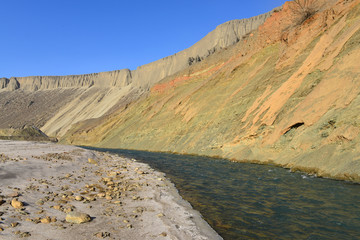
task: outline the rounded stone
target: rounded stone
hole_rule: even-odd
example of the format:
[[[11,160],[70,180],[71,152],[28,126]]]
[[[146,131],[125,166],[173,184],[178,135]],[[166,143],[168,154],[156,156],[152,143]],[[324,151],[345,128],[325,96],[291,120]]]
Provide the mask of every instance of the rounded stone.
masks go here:
[[[12,207],[17,208],[15,209],[20,209],[24,206],[22,202],[21,201],[17,201],[19,200],[15,198],[13,199],[12,199],[11,203]]]
[[[68,213],[65,220],[70,223],[77,223],[75,224],[85,223],[91,221],[91,217],[87,214],[79,212],[71,212],[69,213]]]
[[[75,199],[77,201],[82,201],[84,198],[81,196],[76,196]]]

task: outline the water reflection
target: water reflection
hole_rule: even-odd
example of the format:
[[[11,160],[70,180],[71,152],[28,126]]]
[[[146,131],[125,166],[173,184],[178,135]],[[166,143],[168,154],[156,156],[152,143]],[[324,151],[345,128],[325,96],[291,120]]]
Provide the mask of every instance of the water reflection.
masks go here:
[[[230,161],[194,156],[189,156],[114,149],[110,150],[106,151],[137,159],[148,164],[154,168],[166,173],[169,178],[174,182],[181,195],[197,209],[214,229],[225,239],[356,239],[360,239],[360,214],[359,201],[360,185],[344,182],[310,177],[300,173],[290,173],[285,169],[269,166],[228,162]]]

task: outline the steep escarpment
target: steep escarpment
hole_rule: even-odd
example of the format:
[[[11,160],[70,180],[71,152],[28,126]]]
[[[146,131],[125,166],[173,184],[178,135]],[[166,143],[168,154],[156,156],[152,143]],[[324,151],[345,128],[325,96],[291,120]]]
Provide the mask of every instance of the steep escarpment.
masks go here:
[[[148,88],[165,77],[173,74],[196,62],[199,62],[220,49],[230,46],[237,42],[244,36],[259,27],[271,15],[273,11],[247,19],[237,20],[233,20],[220,25],[217,28],[191,47],[173,55],[139,67],[133,71],[126,69],[91,74],[60,76],[38,76],[22,77],[2,78],[0,80],[0,89],[14,90],[12,86],[11,82],[17,83],[19,88],[23,90],[32,91],[63,88],[76,88],[96,86],[103,87],[123,87],[132,84],[136,87]]]
[[[188,66],[201,61],[219,50],[232,45],[238,42],[243,37],[259,27],[273,12],[272,10],[271,12],[247,19],[229,21],[217,27],[217,28],[191,47],[173,55],[146,65],[141,66],[135,70],[131,72],[134,84],[146,88],[146,89],[151,87],[162,79],[188,67]]]
[[[248,19],[230,21],[219,26],[193,46],[176,54],[139,67],[135,70],[126,69],[107,72],[80,75],[58,76],[40,76],[0,78],[0,96],[5,104],[0,107],[4,120],[0,125],[22,126],[31,122],[49,135],[59,137],[63,136],[74,123],[107,115],[118,108],[126,105],[148,92],[154,84],[194,63],[201,61],[221,49],[232,45],[239,41],[243,36],[258,28],[273,12],[271,12]],[[26,98],[22,103],[12,100],[16,94],[20,100],[23,95],[27,96],[34,95],[33,98],[49,95],[45,91],[55,91],[52,100],[57,99],[56,103],[52,104],[51,107],[37,108],[37,111],[29,111],[37,105],[27,107],[28,103],[35,100]],[[63,102],[57,97],[64,96]],[[8,109],[13,107],[15,111],[11,112]],[[17,106],[10,104],[17,102]],[[36,99],[35,103],[42,102]],[[64,90],[68,94],[63,94]]]
[[[129,85],[131,82],[131,75],[130,70],[126,69],[114,71],[97,73],[80,75],[56,76],[42,76],[20,77],[14,78],[19,84],[21,89],[27,91],[47,90],[51,89],[70,88],[88,88],[94,86],[103,88],[110,87],[118,87],[120,88]]]
[[[17,78],[9,78],[11,79],[4,78],[0,78],[0,90],[2,89],[6,89],[12,91],[13,91],[19,88],[20,87],[19,82],[15,79]]]
[[[258,30],[244,37],[235,45],[222,50],[195,64],[186,69],[164,79],[153,87],[148,95],[107,116],[91,121],[78,122],[65,136],[64,140],[74,144],[84,144],[115,148],[126,148],[159,151],[167,151],[225,157],[237,161],[245,161],[276,164],[296,170],[306,171],[321,176],[360,181],[359,137],[360,129],[359,107],[360,103],[360,73],[359,69],[360,45],[360,1],[338,0],[340,1],[318,1],[319,7],[305,19],[297,13],[293,2],[287,2],[282,9],[273,13]]]

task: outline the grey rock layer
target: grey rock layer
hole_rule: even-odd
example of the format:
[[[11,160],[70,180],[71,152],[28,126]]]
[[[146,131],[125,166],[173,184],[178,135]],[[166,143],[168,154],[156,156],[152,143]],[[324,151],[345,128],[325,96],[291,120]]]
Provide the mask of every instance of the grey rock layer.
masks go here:
[[[8,90],[13,91],[20,88],[20,84],[19,83],[16,79],[17,78],[11,77],[13,78],[10,78],[7,88]]]
[[[9,79],[5,78],[0,78],[0,89],[2,89],[6,88],[9,82]]]
[[[105,87],[116,87],[120,88],[132,84],[133,87],[147,90],[153,85],[164,78],[181,70],[195,62],[200,61],[216,51],[229,46],[237,42],[245,35],[258,28],[271,15],[273,11],[247,19],[237,20],[230,21],[220,25],[198,42],[189,48],[178,53],[139,67],[135,70],[131,71],[128,69],[97,73],[80,75],[58,76],[36,76],[11,78],[9,82],[4,78],[0,79],[0,89],[5,88],[8,90],[15,90],[19,88],[23,90],[32,91],[61,88],[88,88],[92,86]]]
[[[0,89],[6,89],[12,91],[18,89],[20,86],[19,82],[16,80],[17,79],[13,77],[9,79],[5,78],[0,78]]]
[[[131,77],[130,70],[126,69],[113,71],[89,74],[78,75],[58,76],[37,76],[23,77],[11,78],[18,81],[21,89],[23,90],[32,91],[53,89],[62,88],[78,88],[95,86],[104,87],[114,87],[112,86],[122,87],[131,84]]]

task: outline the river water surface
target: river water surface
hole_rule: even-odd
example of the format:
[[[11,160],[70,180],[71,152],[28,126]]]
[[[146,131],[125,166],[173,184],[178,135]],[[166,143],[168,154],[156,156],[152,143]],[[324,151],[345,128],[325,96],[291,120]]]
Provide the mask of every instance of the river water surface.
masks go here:
[[[360,185],[347,182],[312,177],[302,173],[291,173],[285,169],[271,166],[242,163],[234,163],[226,160],[203,157],[116,149],[95,149],[109,152],[136,159],[147,164],[156,169],[166,173],[168,178],[175,184],[182,197],[191,203],[193,207],[201,213],[206,221],[226,240],[247,239],[360,239]]]

